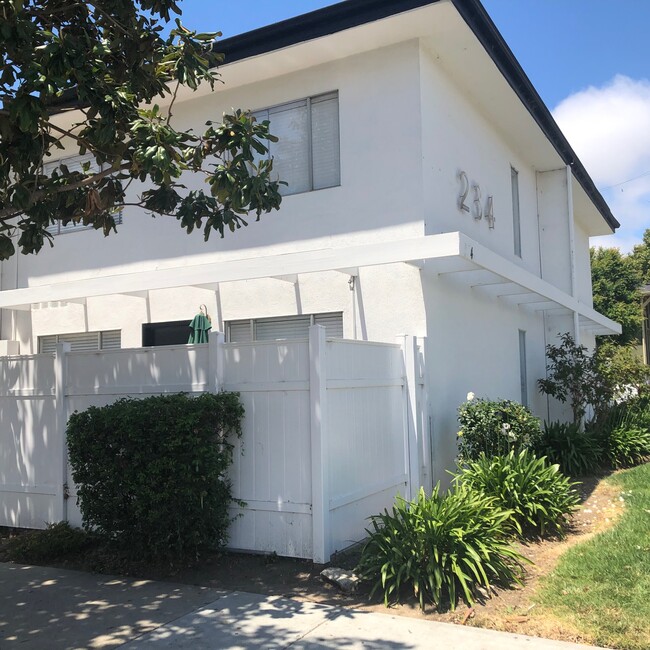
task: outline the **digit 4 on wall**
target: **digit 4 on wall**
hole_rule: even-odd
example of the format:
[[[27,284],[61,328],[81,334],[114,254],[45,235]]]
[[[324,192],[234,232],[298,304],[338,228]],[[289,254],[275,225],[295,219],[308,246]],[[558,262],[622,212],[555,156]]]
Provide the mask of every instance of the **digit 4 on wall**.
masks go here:
[[[484,218],[487,222],[490,229],[494,229],[495,225],[495,221],[493,203],[493,197],[488,195],[485,202],[485,207],[482,206],[482,200],[481,189],[478,183],[470,184],[466,172],[461,170],[458,174],[458,179],[460,183],[460,190],[458,198],[458,209],[472,215],[475,220],[478,221]],[[471,206],[466,203],[467,198],[470,192],[470,188],[473,194],[473,199],[470,199]]]

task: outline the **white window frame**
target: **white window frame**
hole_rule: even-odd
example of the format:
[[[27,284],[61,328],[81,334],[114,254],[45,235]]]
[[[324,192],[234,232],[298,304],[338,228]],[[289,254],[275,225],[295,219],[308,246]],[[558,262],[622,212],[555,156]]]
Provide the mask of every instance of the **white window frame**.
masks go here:
[[[271,134],[276,135],[273,130],[272,114],[304,106],[307,110],[307,131],[305,135],[309,167],[308,172],[308,185],[307,189],[292,190],[290,186],[281,185],[280,193],[284,196],[304,193],[341,186],[340,134],[339,90],[335,90],[254,110],[252,114],[259,122],[267,119],[271,122],[270,129]],[[314,187],[314,162],[312,116],[312,106],[318,102],[331,100],[335,98],[337,109],[336,146],[338,173],[336,182],[322,187]],[[272,144],[269,152],[265,156],[268,160],[272,155]]]
[[[90,163],[92,169],[98,167],[94,156],[89,154],[81,155],[78,154],[55,160],[48,160],[43,166],[44,170],[49,174],[62,164],[71,165]],[[65,226],[58,220],[48,226],[46,230],[53,236],[58,236],[81,231],[94,230],[94,226],[91,224],[86,225],[81,222],[75,224],[71,221]],[[122,211],[121,209],[114,214],[115,225],[123,224]],[[100,166],[97,171],[102,171]]]

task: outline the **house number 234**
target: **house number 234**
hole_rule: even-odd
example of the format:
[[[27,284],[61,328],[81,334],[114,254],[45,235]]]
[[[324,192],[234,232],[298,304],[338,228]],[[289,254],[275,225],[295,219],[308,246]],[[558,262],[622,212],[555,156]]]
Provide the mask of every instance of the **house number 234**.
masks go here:
[[[489,195],[485,201],[485,208],[482,204],[482,198],[480,186],[476,183],[470,184],[468,177],[465,171],[460,171],[458,177],[460,184],[460,192],[458,198],[458,206],[460,210],[469,213],[478,221],[484,218],[487,222],[490,229],[494,229],[495,223],[495,219],[493,209],[493,197]],[[471,189],[473,197],[468,198]]]

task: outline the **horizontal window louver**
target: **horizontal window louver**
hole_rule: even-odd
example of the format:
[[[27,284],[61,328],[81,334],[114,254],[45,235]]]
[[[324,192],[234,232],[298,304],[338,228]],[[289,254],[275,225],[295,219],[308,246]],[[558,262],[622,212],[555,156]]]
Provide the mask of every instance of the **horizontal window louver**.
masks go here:
[[[57,343],[69,343],[71,347],[71,351],[91,351],[103,349],[117,349],[121,348],[121,333],[118,329],[113,331],[76,333],[42,336],[38,340],[38,348],[40,353],[46,354],[55,352]]]
[[[258,319],[255,323],[255,339],[261,341],[267,340],[288,339],[307,338],[311,321],[310,316],[300,316],[274,319]]]
[[[310,315],[296,315],[292,316],[233,321],[227,323],[228,342],[244,342],[308,338],[310,325],[315,324],[325,326],[327,337],[338,338],[343,338],[343,321],[342,312],[335,312]]]
[[[40,336],[39,339],[39,353],[47,354],[54,353],[56,348],[57,340],[57,336]]]
[[[252,325],[250,320],[246,320],[244,321],[233,321],[228,324],[228,340],[231,342],[248,342],[252,341]]]
[[[101,349],[105,350],[110,349],[121,349],[121,330],[114,330],[110,331],[101,332]]]
[[[335,313],[319,314],[314,315],[314,324],[324,326],[326,329],[327,336],[333,338],[343,338],[343,323],[342,312],[333,312]]]

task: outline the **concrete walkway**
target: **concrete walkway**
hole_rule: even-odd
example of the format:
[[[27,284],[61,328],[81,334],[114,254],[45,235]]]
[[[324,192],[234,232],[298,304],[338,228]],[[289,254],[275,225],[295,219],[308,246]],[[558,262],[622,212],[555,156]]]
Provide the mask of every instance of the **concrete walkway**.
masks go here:
[[[315,649],[320,648],[426,650],[455,648],[459,650],[586,650],[583,646],[473,628],[302,602],[291,599],[158,582],[129,580],[49,568],[0,563],[0,649],[5,650],[69,650],[85,648],[121,648],[125,650],[164,649],[168,648],[193,650],[263,648]]]

